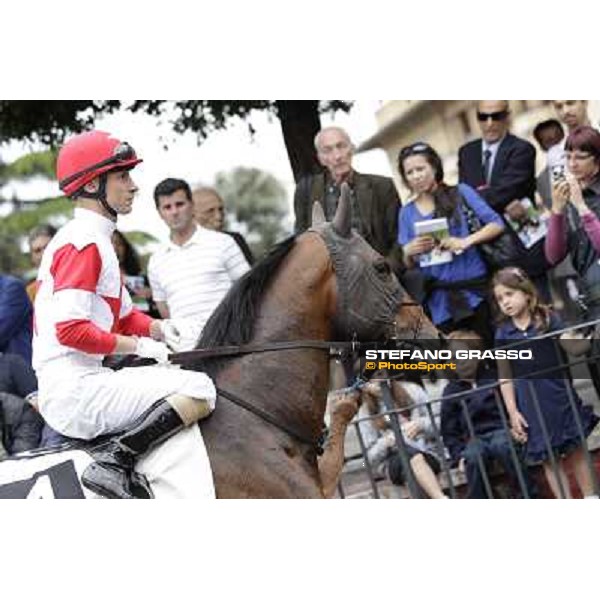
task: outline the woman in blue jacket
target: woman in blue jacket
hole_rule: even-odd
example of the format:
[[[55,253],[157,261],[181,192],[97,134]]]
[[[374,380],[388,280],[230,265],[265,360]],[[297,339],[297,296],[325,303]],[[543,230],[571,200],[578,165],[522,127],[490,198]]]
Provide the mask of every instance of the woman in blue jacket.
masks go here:
[[[504,229],[504,222],[473,189],[465,185],[451,186],[444,183],[444,173],[441,159],[435,150],[425,143],[420,142],[403,148],[398,156],[398,167],[402,180],[412,193],[408,203],[402,207],[399,217],[399,241],[408,267],[416,267],[424,274],[426,293],[425,304],[435,325],[445,333],[458,329],[470,329],[476,331],[490,344],[493,340],[488,303],[484,301],[486,293],[488,269],[475,246],[497,237]],[[446,235],[437,239],[435,235],[418,233],[429,228],[427,222],[435,219],[446,219],[447,225]],[[471,233],[467,222],[465,201],[484,226],[479,230]],[[450,259],[445,262],[428,260],[432,251],[436,249],[446,252]]]

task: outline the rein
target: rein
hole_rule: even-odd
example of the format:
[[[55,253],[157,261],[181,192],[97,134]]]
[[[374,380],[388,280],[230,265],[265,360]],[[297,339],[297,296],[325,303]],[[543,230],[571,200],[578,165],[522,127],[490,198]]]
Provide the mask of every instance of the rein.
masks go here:
[[[275,351],[302,349],[339,350],[345,350],[349,349],[354,352],[363,349],[377,348],[379,343],[374,341],[361,342],[354,339],[350,341],[302,340],[262,343],[258,344],[233,345],[199,349],[169,354],[170,363],[183,365],[205,359]],[[417,326],[413,332],[415,340],[420,332],[424,317],[421,313]],[[420,306],[415,301],[402,303],[399,308],[410,306]]]
[[[317,454],[320,455],[323,453],[323,438],[321,437],[317,440],[310,439],[300,434],[295,430],[281,423],[269,413],[245,401],[237,395],[216,386],[217,395],[225,398],[244,409],[254,414],[275,427],[304,444],[315,448]]]
[[[261,344],[252,344],[225,346],[210,348],[199,349],[171,354],[169,356],[170,363],[184,365],[182,364],[192,363],[199,360],[206,359],[274,351],[291,350],[299,349],[340,350],[350,349],[357,350],[377,347],[377,342],[361,342],[355,341],[345,342],[341,342],[317,340],[297,340],[299,341],[277,342],[273,342]]]

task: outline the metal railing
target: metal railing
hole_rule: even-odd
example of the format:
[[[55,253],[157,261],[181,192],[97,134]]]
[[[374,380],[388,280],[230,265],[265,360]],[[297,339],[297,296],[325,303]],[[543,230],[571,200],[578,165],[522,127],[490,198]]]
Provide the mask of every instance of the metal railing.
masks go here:
[[[409,442],[404,435],[401,421],[404,413],[412,411],[417,405],[413,403],[399,408],[394,405],[390,379],[382,380],[381,409],[378,414],[357,417],[351,423],[361,452],[346,458],[347,465],[362,461],[360,472],[366,473],[366,482],[362,483],[361,497],[382,498],[380,486],[386,481],[371,463],[361,424],[385,417],[394,436],[395,443],[393,450],[399,457],[405,477],[404,487],[411,498],[424,497],[410,464],[410,458],[407,448]],[[568,497],[559,468],[559,457],[555,452],[541,402],[552,401],[546,397],[541,399],[533,380],[544,377],[565,379],[573,383],[572,372],[574,368],[581,370],[581,366],[594,365],[600,360],[600,344],[583,358],[567,358],[566,353],[559,350],[556,343],[557,365],[550,368],[536,371],[519,378],[526,380],[535,413],[539,422],[545,449],[549,458],[549,465],[559,489],[560,497]],[[438,398],[430,398],[424,405],[430,421],[436,453],[440,464],[438,480],[450,498],[465,496],[458,491],[464,484],[465,477],[452,465],[444,445],[437,414],[441,414],[441,403],[452,400],[459,401],[468,431],[468,437],[472,440],[477,438],[476,431],[468,406],[468,401],[473,392],[470,390]],[[511,431],[500,390],[501,383],[497,381],[488,385],[477,387],[479,391],[492,390],[496,407],[500,416],[502,428],[508,440],[512,470],[511,485],[513,497],[532,498],[541,495],[532,473],[539,470],[539,463],[526,463],[523,459],[523,447],[514,440]],[[579,441],[583,450],[585,461],[596,495],[600,492],[598,476],[588,445],[573,385],[567,384],[566,388],[569,408],[573,415]],[[494,463],[485,460],[481,452],[476,452],[477,466],[487,498],[497,498],[494,482],[501,472],[490,466]],[[561,334],[582,330],[586,330],[599,324],[599,320],[582,324],[501,346],[507,349],[549,338],[558,338]],[[350,472],[345,468],[337,488],[340,498],[348,496],[345,481]],[[594,391],[594,398],[598,400],[598,392]]]

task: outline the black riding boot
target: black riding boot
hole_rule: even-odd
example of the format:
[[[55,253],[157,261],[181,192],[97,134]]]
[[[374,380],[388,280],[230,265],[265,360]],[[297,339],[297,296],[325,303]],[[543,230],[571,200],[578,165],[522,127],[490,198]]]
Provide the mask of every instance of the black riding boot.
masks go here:
[[[98,447],[93,454],[96,461],[88,466],[82,476],[82,483],[93,492],[105,497],[116,499],[152,498],[153,494],[145,477],[135,472],[134,463],[137,458],[183,429],[185,426],[177,412],[163,399],[156,403],[140,416],[128,430],[112,439],[103,446]]]

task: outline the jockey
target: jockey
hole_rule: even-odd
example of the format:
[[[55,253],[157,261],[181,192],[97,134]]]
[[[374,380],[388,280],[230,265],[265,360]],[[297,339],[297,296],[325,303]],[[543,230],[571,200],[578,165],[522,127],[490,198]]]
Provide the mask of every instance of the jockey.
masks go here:
[[[141,161],[131,146],[103,132],[91,131],[72,137],[60,150],[57,161],[57,175],[61,190],[75,202],[74,218],[62,227],[47,247],[38,273],[33,345],[33,363],[39,382],[39,410],[50,426],[65,436],[87,440],[102,435],[119,433],[94,454],[96,461],[87,468],[82,477],[83,484],[94,492],[113,498],[153,497],[147,480],[133,470],[135,459],[186,427],[207,416],[215,407],[216,389],[205,373],[181,370],[167,366],[170,346],[177,342],[177,331],[169,321],[153,320],[133,307],[128,291],[122,284],[118,261],[111,242],[118,215],[130,213],[137,188],[129,172]],[[132,354],[157,360],[158,365],[112,371],[102,366],[103,358],[110,353]]]

